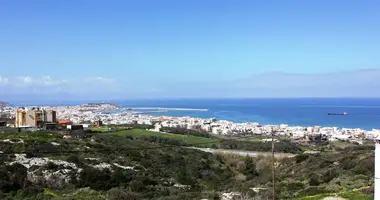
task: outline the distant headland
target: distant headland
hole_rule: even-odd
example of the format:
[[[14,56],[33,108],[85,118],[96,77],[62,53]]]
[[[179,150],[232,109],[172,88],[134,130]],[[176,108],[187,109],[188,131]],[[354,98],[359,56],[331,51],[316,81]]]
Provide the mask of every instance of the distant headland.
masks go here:
[[[0,101],[0,107],[4,107],[9,106],[9,103],[4,101]]]

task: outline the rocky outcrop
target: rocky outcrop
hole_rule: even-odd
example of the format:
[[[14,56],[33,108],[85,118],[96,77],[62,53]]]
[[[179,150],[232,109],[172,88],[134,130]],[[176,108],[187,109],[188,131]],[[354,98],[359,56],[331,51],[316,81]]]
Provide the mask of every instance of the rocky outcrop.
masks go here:
[[[28,172],[27,179],[30,183],[44,185],[50,188],[62,188],[69,184],[72,180],[72,177],[78,177],[74,175],[77,174],[77,171],[68,169],[62,169],[57,171],[51,170],[38,170],[30,172]]]
[[[15,157],[13,161],[6,164],[11,165],[18,163],[22,165],[27,168],[27,180],[33,184],[44,185],[50,188],[62,188],[69,184],[74,179],[79,180],[81,171],[84,169],[77,167],[76,164],[61,160],[55,160],[45,157],[32,157],[30,158],[26,157],[26,154],[15,154]],[[117,163],[113,163],[111,164],[103,162],[98,162],[98,164],[89,164],[87,165],[100,170],[108,170],[113,171],[114,167],[130,170],[138,171],[132,166],[123,166]],[[86,160],[93,161],[100,161],[100,158],[86,158]]]
[[[73,177],[78,179],[79,174],[83,169],[77,167],[74,163],[70,163],[66,161],[58,160],[53,160],[45,157],[43,158],[37,157],[27,158],[25,154],[15,154],[15,160],[6,164],[11,165],[18,163],[22,165],[28,169],[27,180],[34,184],[40,184],[45,185],[52,188],[62,188],[67,185],[71,182]]]
[[[54,163],[55,165],[62,166],[66,168],[76,169],[80,169],[73,163],[70,163],[66,161],[58,160],[53,160],[46,157],[40,158],[42,157],[36,157],[28,158],[27,159],[26,154],[15,154],[15,158],[13,162],[7,163],[10,165],[15,164],[13,163],[18,163],[24,166],[29,169],[32,166],[43,166],[48,164],[49,163]]]

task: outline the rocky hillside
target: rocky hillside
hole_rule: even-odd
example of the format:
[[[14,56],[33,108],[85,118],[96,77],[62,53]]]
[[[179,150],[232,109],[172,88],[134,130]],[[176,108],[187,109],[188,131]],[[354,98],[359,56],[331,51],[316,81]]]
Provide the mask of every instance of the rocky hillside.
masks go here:
[[[213,199],[242,199],[244,195],[249,199],[271,199],[271,159],[264,157],[253,158],[224,155],[215,155],[193,149],[176,146],[176,142],[170,139],[160,140],[152,140],[152,138],[98,134],[82,140],[64,140],[60,134],[40,133],[0,134],[0,199],[89,199],[93,200],[100,199]],[[286,199],[324,193],[328,193],[364,187],[373,185],[373,153],[365,151],[360,151],[337,155],[330,154],[320,155],[309,155],[301,154],[295,157],[276,161],[277,185],[276,192],[279,199]]]
[[[0,174],[2,178],[0,185],[2,198],[12,198],[26,199],[47,198],[45,188],[54,191],[54,195],[63,197],[82,188],[86,188],[109,195],[109,199],[121,199],[112,197],[111,193],[117,191],[129,199],[149,199],[161,197],[172,199],[184,198],[188,199],[205,197],[217,195],[210,191],[225,191],[231,184],[233,173],[217,156],[192,149],[178,147],[168,148],[158,144],[143,141],[135,138],[106,135],[99,135],[83,140],[63,140],[59,135],[45,133],[37,134],[9,134],[10,139],[4,139],[0,142],[1,160]]]

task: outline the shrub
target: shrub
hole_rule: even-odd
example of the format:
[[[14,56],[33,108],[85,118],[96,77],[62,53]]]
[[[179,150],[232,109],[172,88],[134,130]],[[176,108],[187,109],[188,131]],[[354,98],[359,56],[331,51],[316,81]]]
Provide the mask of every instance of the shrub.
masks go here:
[[[46,169],[50,170],[54,170],[58,169],[58,165],[56,165],[56,164],[52,162],[48,162],[46,166]]]
[[[362,194],[370,195],[374,194],[374,187],[368,187],[370,188],[365,188],[360,190],[360,192],[364,193]]]
[[[296,154],[295,160],[296,158],[296,163],[300,163],[308,159],[309,157],[309,155],[307,154],[298,154],[297,156]]]
[[[339,176],[339,171],[336,169],[328,169],[322,176],[323,182],[327,183],[334,179],[335,178]]]
[[[308,187],[299,193],[301,193],[303,195],[315,195],[320,194],[328,192],[327,191],[324,186],[310,186]]]
[[[314,172],[313,172],[309,174],[309,185],[312,186],[319,186],[317,185],[321,184],[322,180],[321,182],[322,177],[318,174]]]
[[[108,191],[108,198],[106,199],[113,200],[137,200],[142,199],[142,196],[140,194],[129,191],[125,189],[119,188],[112,188],[112,189]]]
[[[90,187],[91,189],[98,190],[107,190],[115,186],[110,182],[110,178],[111,179],[109,170],[99,170],[92,167],[86,166],[85,166],[81,172],[80,175],[79,186],[84,187]]]
[[[11,172],[10,173],[10,179],[9,179],[13,184],[13,188],[15,189],[19,189],[23,188],[25,184],[25,180],[27,175],[27,168],[22,165],[18,163],[14,163],[16,164],[6,166],[7,171]]]
[[[66,160],[68,161],[66,162],[69,162],[77,164],[82,164],[82,162],[78,155],[72,154],[68,156]]]
[[[141,192],[143,191],[145,187],[142,181],[136,180],[132,180],[129,184],[130,189],[131,187],[132,192]]]

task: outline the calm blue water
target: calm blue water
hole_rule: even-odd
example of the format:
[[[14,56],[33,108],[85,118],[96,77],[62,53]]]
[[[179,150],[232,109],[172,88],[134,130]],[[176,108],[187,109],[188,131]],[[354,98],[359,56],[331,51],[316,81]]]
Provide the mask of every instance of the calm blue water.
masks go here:
[[[127,101],[119,102],[121,106],[128,107],[150,106],[155,107],[163,107],[202,108],[208,108],[209,112],[195,111],[170,111],[163,113],[156,113],[151,115],[186,116],[206,118],[215,117],[218,119],[223,119],[238,122],[258,122],[264,124],[281,124],[283,123],[291,125],[311,126],[315,125],[322,126],[331,126],[351,128],[362,128],[368,130],[375,128],[380,128],[380,99],[215,99],[209,100],[157,100]],[[330,112],[335,112],[339,113],[348,112],[347,116],[330,116],[326,114]]]
[[[347,99],[310,99],[226,99],[180,100],[146,100],[114,101],[110,103],[117,103],[124,107],[162,107],[173,108],[177,107],[186,108],[205,108],[210,110],[206,112],[198,111],[170,111],[162,113],[155,113],[149,115],[184,116],[207,118],[215,117],[218,119],[223,119],[238,122],[258,122],[264,124],[280,124],[285,123],[291,125],[311,126],[315,125],[322,126],[331,126],[353,128],[362,128],[368,130],[375,128],[380,128],[380,99]],[[348,112],[348,116],[330,116],[326,114],[329,112]],[[86,102],[78,102],[73,101],[69,102],[60,102],[59,105],[74,105]],[[52,103],[53,105],[59,103]]]

